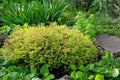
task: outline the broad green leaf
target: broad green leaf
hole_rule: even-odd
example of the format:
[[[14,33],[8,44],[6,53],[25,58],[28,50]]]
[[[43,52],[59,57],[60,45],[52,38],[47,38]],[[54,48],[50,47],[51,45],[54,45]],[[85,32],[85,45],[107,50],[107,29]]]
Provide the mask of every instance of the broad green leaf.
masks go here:
[[[22,26],[21,26],[23,29],[28,27],[28,23],[26,23]]]
[[[43,77],[47,77],[49,74],[49,72],[45,72],[43,76]]]
[[[71,74],[71,78],[73,79],[77,79],[79,77],[76,76],[76,72],[74,70]]]
[[[79,79],[80,78],[82,78],[80,79],[85,78],[85,74],[83,72],[79,71],[76,73],[76,77]]]
[[[40,69],[40,73],[41,75],[45,75],[47,73],[48,75],[49,71],[48,66],[47,65],[43,65]]]
[[[107,69],[106,66],[104,67],[100,67],[95,69],[97,73],[108,73],[108,69],[107,71],[108,67]]]
[[[98,74],[95,76],[95,80],[104,80],[104,75]]]
[[[85,67],[82,65],[80,65],[79,70],[84,71],[86,71]]]
[[[86,66],[87,70],[93,70],[94,68],[94,64],[89,64]]]
[[[113,54],[108,52],[106,52],[105,57],[108,61],[113,61]]]
[[[48,75],[45,79],[44,77],[44,80],[51,80],[55,78],[56,77],[52,74]]]
[[[90,80],[92,80],[94,77],[94,75],[91,75],[87,78]]]
[[[71,64],[70,67],[73,71],[76,71],[77,69],[75,65],[73,64]]]

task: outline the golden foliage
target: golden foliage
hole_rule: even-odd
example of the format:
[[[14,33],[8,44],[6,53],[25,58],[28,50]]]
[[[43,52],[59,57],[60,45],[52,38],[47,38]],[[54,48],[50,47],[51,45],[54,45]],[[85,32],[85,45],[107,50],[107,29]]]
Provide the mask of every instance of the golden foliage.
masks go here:
[[[9,43],[5,43],[2,49],[1,50],[3,55],[8,59],[13,61],[13,62],[21,64],[21,60],[22,62],[22,63],[31,65],[36,67],[40,67],[43,64],[49,64],[51,67],[51,69],[56,68],[61,68],[59,67],[63,66],[63,68],[68,68],[68,65],[73,64],[79,65],[81,64],[85,64],[94,61],[94,60],[97,56],[97,51],[95,47],[88,37],[82,34],[79,30],[69,29],[65,26],[50,25],[49,27],[41,26],[37,27],[33,27],[22,29],[16,29],[9,37]]]

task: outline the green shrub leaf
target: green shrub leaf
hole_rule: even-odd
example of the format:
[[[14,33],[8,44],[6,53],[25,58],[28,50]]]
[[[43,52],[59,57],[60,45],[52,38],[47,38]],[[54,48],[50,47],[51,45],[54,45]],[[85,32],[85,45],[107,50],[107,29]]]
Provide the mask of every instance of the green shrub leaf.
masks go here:
[[[52,74],[48,75],[44,80],[51,80],[55,78],[56,77]]]
[[[47,65],[43,65],[40,70],[40,74],[44,76],[47,76],[49,74],[49,70]]]
[[[78,79],[78,76],[76,76],[76,72],[74,70],[71,74],[71,78],[76,79]]]
[[[90,80],[92,80],[94,77],[94,75],[91,75],[87,78]]]
[[[70,66],[73,71],[76,71],[77,69],[75,65],[73,64],[70,65]]]
[[[98,74],[95,76],[95,80],[104,80],[104,75]]]

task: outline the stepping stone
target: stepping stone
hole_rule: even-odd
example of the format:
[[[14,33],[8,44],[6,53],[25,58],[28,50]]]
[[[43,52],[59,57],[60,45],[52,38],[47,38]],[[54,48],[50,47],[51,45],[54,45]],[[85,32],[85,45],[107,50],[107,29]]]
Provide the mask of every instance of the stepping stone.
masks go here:
[[[120,38],[118,38],[118,37],[114,35],[102,34],[98,36],[96,41],[97,41],[99,45],[107,51],[114,53],[116,53],[120,52]]]

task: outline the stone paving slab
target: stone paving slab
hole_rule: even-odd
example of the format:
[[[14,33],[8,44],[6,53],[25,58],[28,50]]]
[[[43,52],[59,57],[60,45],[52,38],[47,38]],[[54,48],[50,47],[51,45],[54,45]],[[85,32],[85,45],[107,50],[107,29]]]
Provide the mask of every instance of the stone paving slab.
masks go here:
[[[102,34],[98,36],[96,41],[97,41],[99,45],[107,51],[109,51],[113,53],[117,53],[120,52],[120,38],[118,38],[118,37],[114,35]]]

